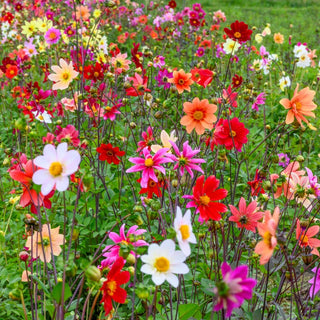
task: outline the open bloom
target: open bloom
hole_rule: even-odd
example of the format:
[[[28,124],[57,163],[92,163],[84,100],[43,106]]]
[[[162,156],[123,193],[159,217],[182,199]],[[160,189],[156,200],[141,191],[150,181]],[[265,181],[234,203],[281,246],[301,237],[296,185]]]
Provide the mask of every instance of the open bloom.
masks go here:
[[[54,28],[50,28],[46,33],[44,37],[45,37],[46,42],[51,45],[52,44],[54,44],[58,42],[61,36],[61,33],[59,29]]]
[[[64,244],[64,235],[59,234],[59,227],[52,229],[50,225],[44,224],[39,232],[35,231],[32,237],[30,235],[28,238],[25,247],[29,248],[32,252],[32,257],[35,258],[39,257],[42,262],[46,261],[47,263],[51,261],[52,255],[57,256],[61,253],[62,250],[60,246]]]
[[[196,239],[195,236],[192,231],[191,215],[191,211],[189,210],[188,209],[183,217],[180,207],[177,207],[176,218],[175,216],[174,223],[174,227],[179,245],[183,253],[187,256],[189,256],[191,252],[189,243],[196,243]]]
[[[318,247],[320,247],[320,240],[313,237],[319,232],[320,228],[320,227],[316,225],[314,226],[308,226],[310,225],[305,226],[304,223],[302,226],[299,219],[297,219],[296,238],[299,242],[299,246],[302,247],[309,247],[312,249],[311,254],[315,254],[315,255],[319,256],[319,252],[317,248]]]
[[[280,211],[277,206],[272,217],[270,211],[265,211],[264,222],[262,223],[258,223],[258,231],[260,235],[263,239],[256,245],[255,249],[255,253],[261,255],[260,260],[260,265],[266,264],[270,259],[277,244],[276,231],[278,226]]]
[[[179,280],[175,274],[185,274],[189,272],[189,268],[184,262],[186,258],[182,251],[175,251],[175,243],[170,239],[165,240],[159,245],[155,243],[151,244],[148,249],[148,254],[141,256],[141,260],[145,263],[141,268],[141,272],[152,275],[152,280],[157,286],[162,284],[166,279],[175,289],[179,284]]]
[[[221,219],[220,213],[227,211],[227,206],[217,201],[224,199],[227,195],[228,191],[224,189],[218,189],[218,187],[220,182],[214,175],[210,176],[204,182],[204,176],[200,176],[196,181],[196,183],[193,189],[193,196],[187,195],[183,196],[183,198],[190,199],[192,200],[187,204],[186,208],[194,207],[196,208],[196,212],[200,212],[200,217],[206,221],[210,219],[217,221]]]
[[[230,25],[231,29],[225,28],[224,27],[224,31],[228,36],[229,38],[240,43],[242,43],[246,42],[251,39],[252,30],[248,29],[248,25],[243,22],[240,22],[237,20]]]
[[[129,158],[129,161],[135,164],[133,167],[129,168],[126,172],[128,173],[133,172],[142,171],[142,175],[141,186],[142,188],[146,188],[148,184],[149,178],[158,183],[158,179],[156,175],[154,170],[158,170],[165,175],[165,168],[160,165],[169,162],[173,162],[172,158],[169,158],[167,153],[168,149],[164,148],[157,151],[153,157],[147,147],[142,150],[143,154],[143,158],[135,157],[137,158]]]
[[[245,299],[247,300],[252,298],[252,293],[257,281],[254,279],[247,277],[249,269],[246,265],[239,266],[232,270],[230,266],[225,262],[221,265],[221,270],[223,279],[218,283],[214,289],[214,293],[218,296],[218,301],[214,308],[214,311],[218,311],[222,309],[226,310],[226,317],[230,317],[232,313],[233,309],[240,307]]]
[[[131,226],[125,235],[125,224],[123,224],[120,229],[120,235],[114,232],[110,232],[109,238],[115,243],[111,245],[107,245],[103,251],[103,256],[107,258],[103,260],[101,264],[104,265],[111,265],[119,256],[120,246],[122,245],[136,247],[146,246],[149,244],[145,241],[140,239],[138,237],[147,231],[144,229],[138,229],[137,225]],[[134,251],[129,252],[134,256],[136,255]]]
[[[127,271],[121,271],[125,263],[122,257],[118,257],[108,274],[106,279],[100,289],[103,293],[102,299],[101,299],[100,303],[104,303],[104,308],[106,317],[112,310],[112,301],[124,304],[127,296],[127,291],[119,286],[129,282],[130,278],[130,273]]]
[[[68,151],[68,146],[65,142],[58,145],[57,150],[52,144],[47,144],[44,148],[43,152],[43,156],[39,156],[34,159],[34,164],[40,168],[33,175],[32,179],[35,184],[41,185],[41,191],[43,195],[48,195],[55,186],[58,191],[66,191],[69,185],[69,181],[68,176],[72,174],[77,171],[80,163],[81,159],[79,152],[75,150]]]
[[[199,98],[195,98],[192,102],[185,102],[183,105],[183,110],[187,115],[183,116],[180,122],[182,125],[186,126],[187,133],[191,133],[194,128],[198,135],[204,134],[206,128],[207,129],[212,130],[213,124],[217,119],[214,114],[217,110],[217,106],[213,104],[209,104],[209,101],[206,99],[200,101]]]
[[[280,100],[280,104],[284,106],[285,109],[288,109],[288,113],[286,117],[286,124],[290,124],[296,119],[303,128],[302,121],[309,123],[305,116],[310,116],[315,118],[315,114],[311,111],[316,109],[317,105],[312,101],[315,95],[315,91],[311,90],[307,87],[298,92],[299,85],[298,83],[294,93],[293,98],[290,100],[286,98]]]
[[[189,91],[190,93],[190,85],[192,85],[194,81],[191,79],[192,75],[191,73],[185,73],[185,71],[181,69],[178,71],[174,71],[173,74],[173,78],[169,79],[168,82],[173,84],[175,85],[177,89],[179,94],[180,94],[185,90]]]
[[[188,141],[184,142],[183,146],[183,150],[184,151],[180,152],[176,144],[172,141],[170,141],[171,144],[177,156],[169,154],[167,156],[177,163],[174,165],[174,170],[178,169],[180,166],[180,175],[183,176],[185,169],[190,175],[192,179],[193,177],[193,170],[199,171],[199,172],[203,173],[203,171],[199,165],[196,164],[200,163],[204,163],[206,161],[203,159],[193,159],[194,156],[200,152],[200,149],[198,149],[192,150],[192,149],[189,145]]]
[[[256,201],[252,201],[248,206],[246,206],[246,202],[244,198],[242,196],[239,202],[239,210],[235,207],[233,205],[229,205],[230,210],[232,214],[228,221],[232,221],[237,223],[238,228],[244,228],[250,231],[254,231],[255,233],[258,222],[263,216],[263,212],[257,212],[256,210],[257,206],[257,202]]]
[[[227,150],[231,150],[234,146],[238,152],[242,152],[242,146],[248,142],[247,136],[249,132],[248,128],[245,128],[244,124],[240,122],[238,118],[235,117],[229,121],[228,119],[220,119],[216,127],[214,135],[215,135],[216,143],[220,145],[224,145]]]
[[[109,164],[113,163],[117,165],[121,162],[120,161],[119,157],[121,157],[125,155],[125,152],[119,150],[119,147],[113,147],[112,144],[108,143],[107,145],[102,143],[96,150],[99,154],[99,160],[103,161],[107,161]]]
[[[59,90],[57,89],[63,90],[68,88],[71,81],[75,78],[76,78],[79,73],[73,69],[73,67],[72,60],[69,64],[63,59],[59,59],[60,66],[52,66],[51,69],[56,73],[48,75],[48,79],[55,82],[55,83],[52,88],[54,90]]]

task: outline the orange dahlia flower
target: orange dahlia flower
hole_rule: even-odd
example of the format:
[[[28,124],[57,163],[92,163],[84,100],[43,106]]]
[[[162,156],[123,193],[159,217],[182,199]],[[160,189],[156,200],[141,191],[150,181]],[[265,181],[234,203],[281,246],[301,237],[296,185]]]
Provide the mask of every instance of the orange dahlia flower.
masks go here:
[[[261,255],[260,260],[260,264],[263,265],[267,263],[270,259],[277,244],[276,231],[278,226],[280,211],[277,206],[272,217],[270,211],[265,211],[264,223],[258,223],[258,231],[260,235],[263,239],[259,242],[257,244],[255,248],[255,253]]]
[[[290,124],[296,119],[303,128],[302,121],[308,123],[309,121],[304,116],[310,116],[315,118],[315,114],[311,111],[316,109],[317,105],[312,101],[315,95],[315,91],[311,90],[307,87],[298,92],[299,85],[298,83],[294,93],[293,98],[290,100],[286,98],[280,100],[280,104],[284,106],[285,109],[289,109],[286,119],[286,124]]]
[[[200,101],[199,98],[195,98],[192,102],[186,102],[182,105],[184,106],[183,110],[187,115],[183,116],[180,122],[182,125],[186,126],[186,131],[190,134],[194,128],[196,132],[199,136],[205,132],[205,129],[209,129],[209,130],[213,128],[212,124],[218,120],[214,114],[217,110],[217,106],[213,104],[209,104],[209,101],[206,99]]]
[[[195,82],[191,79],[192,75],[191,73],[185,73],[185,71],[181,69],[178,71],[173,71],[173,78],[169,79],[168,82],[173,84],[175,85],[177,89],[179,94],[180,94],[185,90],[189,91],[190,93],[190,85],[194,83]]]

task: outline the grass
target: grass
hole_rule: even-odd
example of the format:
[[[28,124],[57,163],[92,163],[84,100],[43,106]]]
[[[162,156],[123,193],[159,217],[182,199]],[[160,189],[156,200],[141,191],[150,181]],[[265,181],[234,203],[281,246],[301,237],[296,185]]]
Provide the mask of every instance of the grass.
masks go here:
[[[272,33],[281,32],[287,40],[290,34],[292,36],[292,43],[305,42],[312,48],[318,45],[320,37],[320,21],[318,18],[320,14],[319,0],[268,0],[264,1],[252,0],[247,1],[241,0],[199,0],[206,12],[212,12],[220,9],[226,14],[227,22],[231,23],[236,20],[243,21],[247,23],[250,27],[255,26],[260,33],[268,22],[271,26]],[[193,1],[186,1],[187,5],[191,6]]]

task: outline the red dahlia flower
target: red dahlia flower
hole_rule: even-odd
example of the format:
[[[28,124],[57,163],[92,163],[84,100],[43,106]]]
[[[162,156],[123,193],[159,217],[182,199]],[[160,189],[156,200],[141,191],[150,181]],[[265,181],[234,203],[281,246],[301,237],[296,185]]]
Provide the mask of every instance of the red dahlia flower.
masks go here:
[[[224,145],[228,151],[235,147],[238,152],[241,152],[242,146],[248,141],[247,137],[249,130],[245,128],[243,123],[239,122],[239,119],[235,117],[229,121],[230,120],[224,119],[220,119],[214,133],[216,143],[220,145]]]
[[[240,43],[244,43],[251,39],[252,30],[248,29],[248,25],[243,22],[240,22],[237,20],[230,25],[231,29],[225,28],[224,29],[225,33],[227,34],[229,38],[234,39],[232,40],[237,41]]]
[[[121,157],[125,155],[125,152],[119,150],[119,147],[113,147],[111,143],[107,144],[107,145],[102,143],[96,150],[100,155],[99,156],[99,160],[103,161],[107,161],[109,164],[113,163],[117,165],[120,163],[120,159],[117,157]]]
[[[236,88],[240,87],[243,81],[243,78],[240,76],[236,74],[235,74],[232,79],[232,88]]]
[[[200,212],[200,217],[206,221],[210,219],[217,221],[221,219],[220,213],[228,211],[227,206],[217,201],[224,199],[227,195],[228,191],[224,189],[217,189],[220,181],[213,175],[208,177],[206,181],[204,181],[204,176],[200,176],[197,180],[195,185],[193,188],[193,196],[187,195],[182,197],[184,198],[193,200],[187,204],[187,208],[193,207],[197,208],[196,212]]]
[[[103,291],[103,296],[100,303],[104,303],[104,308],[106,317],[112,310],[112,301],[119,303],[124,303],[126,299],[127,293],[124,289],[119,286],[126,283],[130,280],[130,273],[127,271],[121,271],[125,263],[123,258],[119,257],[114,263],[112,267],[107,276],[107,280],[103,284],[100,290]]]

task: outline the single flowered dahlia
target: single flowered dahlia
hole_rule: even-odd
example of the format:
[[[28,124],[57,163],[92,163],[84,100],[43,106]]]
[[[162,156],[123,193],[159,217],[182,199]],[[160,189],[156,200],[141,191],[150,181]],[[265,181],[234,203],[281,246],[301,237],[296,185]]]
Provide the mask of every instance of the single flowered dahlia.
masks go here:
[[[213,123],[217,121],[217,117],[213,114],[217,111],[217,106],[213,104],[209,104],[209,101],[206,99],[200,101],[199,98],[195,98],[192,102],[185,102],[183,105],[183,111],[187,114],[182,117],[180,123],[185,126],[188,134],[190,134],[194,128],[198,136],[204,133],[206,128],[210,130],[213,128]]]
[[[131,60],[127,60],[127,53],[122,54],[120,53],[116,56],[111,58],[110,62],[113,67],[116,74],[120,74],[128,70],[129,70],[129,64],[131,64]]]
[[[190,85],[192,85],[194,81],[191,79],[192,75],[191,73],[185,73],[185,71],[181,69],[178,71],[173,71],[173,78],[169,79],[168,82],[173,84],[175,85],[177,89],[179,94],[183,93],[184,89],[185,90],[190,92]]]
[[[232,88],[235,88],[233,89],[240,87],[243,81],[243,78],[240,76],[236,74],[235,74],[232,79]]]
[[[177,155],[170,154],[166,155],[174,162],[176,162],[174,168],[172,169],[176,170],[179,168],[180,175],[183,176],[185,169],[190,175],[192,179],[193,177],[193,171],[191,170],[195,170],[199,172],[204,173],[200,166],[198,164],[202,163],[206,163],[204,159],[194,159],[193,157],[200,152],[200,149],[196,149],[194,150],[189,146],[189,142],[188,141],[184,142],[183,147],[183,151],[181,152],[180,153],[179,149],[176,144],[172,141],[170,141],[171,144],[176,154]]]
[[[229,38],[240,43],[244,43],[251,39],[252,30],[248,29],[248,25],[243,22],[240,22],[237,20],[230,25],[231,29],[225,28],[224,27],[224,32],[226,33]]]
[[[99,160],[102,161],[106,161],[110,164],[113,163],[117,165],[121,162],[120,161],[119,157],[121,157],[125,155],[125,152],[119,150],[119,147],[113,147],[111,143],[106,144],[108,145],[102,143],[96,150],[99,154]]]
[[[30,251],[32,251],[32,257],[35,258],[39,257],[42,262],[46,261],[47,263],[51,261],[52,255],[57,256],[61,253],[62,250],[60,246],[64,244],[64,235],[59,233],[59,227],[55,228],[51,228],[51,226],[43,223],[41,232],[35,231],[32,236],[28,237],[25,247],[30,248]]]
[[[129,88],[126,89],[126,95],[131,96],[138,96],[142,95],[146,92],[150,92],[151,90],[147,88],[148,81],[148,77],[144,76],[143,77],[141,76],[137,73],[136,72],[134,77],[129,77],[129,81],[131,81],[133,82],[133,86]]]
[[[141,256],[141,260],[145,263],[141,268],[142,272],[147,274],[152,275],[152,280],[157,286],[162,284],[167,280],[174,288],[178,287],[179,283],[178,277],[174,274],[187,274],[189,270],[188,266],[184,262],[186,258],[182,251],[175,251],[175,243],[170,239],[168,239],[163,241],[160,245],[153,243],[149,246],[148,250],[148,254]]]
[[[302,128],[302,121],[309,123],[305,116],[309,116],[315,118],[315,114],[311,111],[316,109],[317,105],[312,101],[315,95],[315,91],[311,90],[307,87],[298,92],[299,85],[298,83],[294,93],[293,98],[290,100],[286,98],[280,100],[280,104],[284,106],[285,109],[288,109],[288,113],[286,117],[286,124],[290,124],[296,119]]]
[[[151,128],[150,125],[147,129],[147,131],[143,131],[141,136],[143,140],[139,141],[138,144],[139,147],[138,148],[136,151],[137,152],[139,152],[146,147],[147,147],[150,152],[151,148],[151,142],[154,141],[153,132],[152,126]],[[171,147],[171,145],[168,147],[167,148]]]
[[[263,217],[263,212],[257,211],[257,203],[256,201],[252,201],[248,206],[246,206],[246,202],[244,198],[242,196],[239,202],[239,209],[238,209],[232,205],[229,205],[230,210],[232,214],[228,221],[232,221],[237,223],[238,228],[244,228],[250,231],[255,232],[256,232],[256,228],[259,220]]]
[[[221,267],[222,276],[222,280],[216,284],[216,286],[213,290],[216,295],[217,295],[218,299],[217,303],[214,308],[214,311],[218,311],[222,309],[226,310],[226,317],[230,317],[234,309],[240,307],[244,301],[252,298],[253,289],[257,283],[256,279],[248,278],[248,273],[249,269],[247,265],[238,266],[233,271],[228,263],[224,262]]]
[[[72,174],[77,171],[80,163],[81,159],[79,152],[75,150],[68,151],[68,146],[65,142],[58,145],[57,150],[52,144],[47,144],[44,148],[43,152],[43,156],[39,156],[34,159],[34,164],[40,168],[33,175],[32,179],[35,184],[41,185],[41,191],[43,195],[49,194],[51,190],[55,188],[59,191],[66,191],[69,185],[69,181],[68,176]]]
[[[163,86],[164,89],[169,89],[171,85],[170,86],[170,82],[168,82],[168,78],[169,79],[173,77],[173,73],[169,72],[167,69],[162,69],[164,70],[159,70],[158,74],[155,78],[155,79],[157,82],[158,87]]]
[[[229,104],[231,106],[235,108],[237,108],[237,101],[236,101],[238,94],[237,92],[232,92],[232,88],[230,85],[227,89],[223,89],[223,94],[222,96],[225,104]]]
[[[68,64],[65,60],[61,58],[59,61],[60,66],[52,66],[51,68],[55,73],[48,75],[48,79],[55,82],[55,83],[52,88],[54,90],[59,90],[57,89],[63,90],[68,88],[72,80],[77,77],[79,73],[78,72],[74,70],[73,66],[72,61]]]
[[[122,257],[118,257],[109,272],[105,281],[100,289],[103,294],[102,298],[100,302],[104,304],[105,316],[107,316],[113,309],[112,305],[112,301],[119,303],[125,303],[126,298],[127,294],[126,290],[120,287],[120,286],[129,282],[130,278],[130,273],[127,271],[121,271],[125,263],[124,259]]]
[[[138,229],[137,225],[131,226],[125,235],[125,224],[123,224],[120,229],[120,235],[114,232],[109,232],[109,239],[113,241],[114,244],[106,246],[103,251],[103,256],[106,257],[101,263],[102,266],[109,266],[119,257],[120,245],[136,247],[149,246],[147,242],[138,238],[147,231],[144,229]],[[135,252],[130,249],[130,253],[135,256],[136,256]]]
[[[310,247],[311,250],[312,248],[311,254],[315,254],[315,255],[319,256],[319,252],[317,248],[320,247],[320,240],[312,237],[319,233],[320,227],[316,225],[312,226],[309,225],[309,223],[300,223],[300,219],[297,219],[296,236],[296,238],[299,242],[299,246],[303,248],[306,247]]]
[[[160,165],[168,162],[172,162],[174,161],[170,158],[167,152],[169,149],[165,148],[158,150],[153,157],[147,147],[142,150],[143,154],[142,158],[137,157],[135,158],[129,158],[129,161],[135,164],[134,166],[125,171],[128,173],[142,171],[142,175],[141,186],[142,188],[146,188],[150,177],[154,182],[158,182],[158,179],[156,175],[154,170],[157,170],[164,174],[165,174],[165,168]]]
[[[276,207],[273,216],[271,215],[270,211],[266,211],[265,214],[263,223],[258,223],[258,231],[260,235],[263,239],[256,245],[255,249],[255,253],[261,255],[260,260],[260,264],[263,265],[267,263],[270,259],[277,244],[276,231],[279,223],[280,211],[278,207]]]
[[[190,245],[189,243],[197,243],[196,238],[192,230],[191,215],[191,211],[188,209],[183,217],[180,207],[177,207],[176,216],[174,220],[174,228],[176,232],[176,235],[180,248],[185,255],[185,256],[189,256],[191,254]]]
[[[278,165],[283,167],[285,168],[289,165],[290,161],[290,159],[287,154],[283,153],[279,153],[278,155],[279,159]]]
[[[194,185],[193,190],[193,195],[186,195],[182,197],[184,198],[192,200],[187,204],[187,208],[193,207],[196,208],[196,212],[200,212],[200,217],[206,221],[210,219],[217,221],[221,219],[220,213],[226,212],[228,210],[226,205],[217,201],[224,199],[227,195],[228,191],[224,189],[218,189],[220,181],[213,176],[209,176],[204,182],[204,176],[200,176],[196,181],[195,187]]]
[[[228,151],[234,147],[238,152],[242,152],[242,146],[248,142],[247,136],[250,131],[246,128],[245,128],[244,124],[240,122],[236,117],[230,120],[224,119],[220,119],[216,127],[214,134],[216,143],[220,145],[224,145]]]
[[[259,105],[264,105],[265,103],[266,98],[265,97],[265,93],[263,92],[259,94],[256,98],[252,106],[252,110],[253,109],[257,111],[259,111]]]

